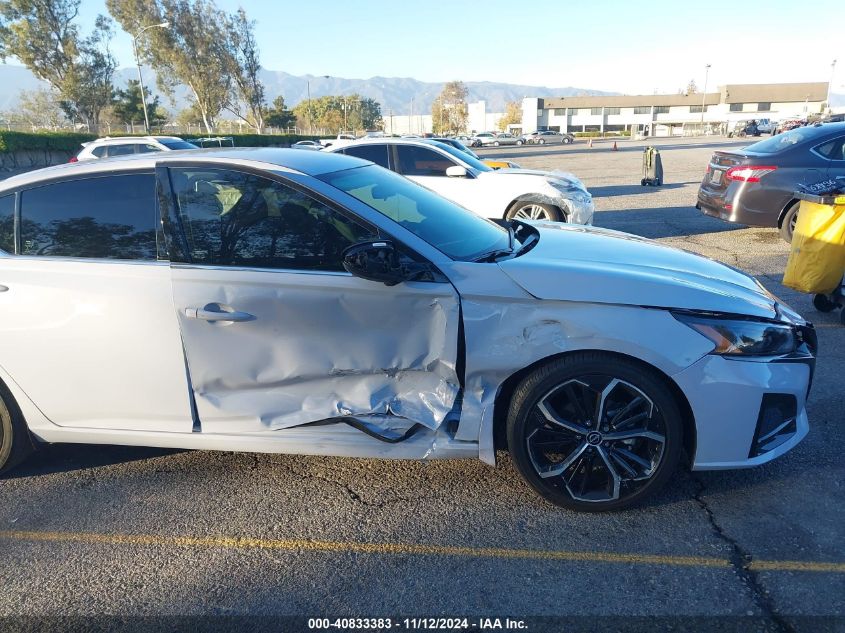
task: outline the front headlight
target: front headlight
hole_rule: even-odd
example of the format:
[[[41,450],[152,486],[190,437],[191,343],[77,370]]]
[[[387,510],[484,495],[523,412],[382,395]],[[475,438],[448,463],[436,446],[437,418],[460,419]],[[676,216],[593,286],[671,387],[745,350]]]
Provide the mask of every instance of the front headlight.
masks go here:
[[[572,179],[563,180],[557,179],[548,179],[547,182],[557,191],[575,197],[587,198],[591,197],[582,183],[574,178]]]
[[[737,356],[777,356],[790,354],[796,352],[803,341],[795,327],[791,325],[759,321],[708,317],[684,313],[672,313],[675,318],[707,338],[715,344],[714,354]]]

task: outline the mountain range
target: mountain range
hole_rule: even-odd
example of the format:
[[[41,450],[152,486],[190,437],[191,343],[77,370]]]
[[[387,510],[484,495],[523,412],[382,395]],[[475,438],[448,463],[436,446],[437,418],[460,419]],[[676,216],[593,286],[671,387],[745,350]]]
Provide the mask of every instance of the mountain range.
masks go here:
[[[429,113],[432,105],[445,83],[423,82],[412,78],[386,77],[377,76],[366,79],[356,79],[307,75],[298,76],[279,71],[262,69],[261,76],[269,103],[278,95],[283,95],[289,108],[308,98],[309,84],[311,97],[358,94],[372,98],[381,103],[383,115],[395,115]],[[506,102],[519,101],[526,96],[608,95],[617,93],[570,87],[552,87],[490,82],[465,81],[469,102],[484,100],[488,112],[503,112]],[[2,64],[0,68],[0,85],[4,88],[0,95],[0,111],[14,110],[20,91],[33,90],[47,85],[37,79],[26,67]],[[118,69],[113,80],[116,87],[124,87],[129,79],[137,79],[137,69],[131,67]],[[186,91],[176,91],[174,104],[163,98],[162,103],[171,110],[178,111],[186,107],[188,102]],[[144,68],[145,85],[155,93],[155,74],[150,68]]]

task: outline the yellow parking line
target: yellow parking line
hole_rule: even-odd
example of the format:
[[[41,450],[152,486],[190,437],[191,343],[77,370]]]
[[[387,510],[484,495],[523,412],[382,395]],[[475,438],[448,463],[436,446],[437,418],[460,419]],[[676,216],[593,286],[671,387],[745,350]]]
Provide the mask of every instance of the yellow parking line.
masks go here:
[[[377,543],[309,540],[305,539],[270,539],[219,536],[201,537],[35,531],[0,531],[0,539],[10,540],[118,545],[197,547],[243,549],[267,549],[291,551],[357,553],[399,555],[425,555],[509,559],[517,559],[673,566],[729,568],[731,564],[729,560],[713,557],[654,555],[647,554],[493,548],[485,548],[399,543]],[[799,571],[845,573],[845,563],[789,561],[753,561],[749,568],[761,571]]]

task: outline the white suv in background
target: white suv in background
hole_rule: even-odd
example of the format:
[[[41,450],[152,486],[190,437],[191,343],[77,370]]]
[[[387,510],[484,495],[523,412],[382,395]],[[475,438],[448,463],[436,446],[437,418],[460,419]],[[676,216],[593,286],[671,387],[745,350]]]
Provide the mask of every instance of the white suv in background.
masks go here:
[[[197,149],[197,146],[178,137],[168,136],[131,136],[129,137],[106,137],[82,144],[83,148],[70,162],[82,161],[110,157],[164,151],[191,149]]]

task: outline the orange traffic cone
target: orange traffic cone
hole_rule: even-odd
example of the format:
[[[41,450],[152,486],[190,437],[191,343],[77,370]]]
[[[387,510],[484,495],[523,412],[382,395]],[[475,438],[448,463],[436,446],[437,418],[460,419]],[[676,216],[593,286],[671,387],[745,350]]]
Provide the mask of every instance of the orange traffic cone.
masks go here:
[[[612,148],[613,151],[618,151],[617,143],[614,141]]]
[[[591,148],[593,147],[593,143],[592,138],[590,138],[588,143],[588,147]]]

